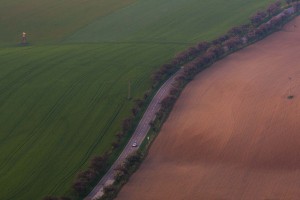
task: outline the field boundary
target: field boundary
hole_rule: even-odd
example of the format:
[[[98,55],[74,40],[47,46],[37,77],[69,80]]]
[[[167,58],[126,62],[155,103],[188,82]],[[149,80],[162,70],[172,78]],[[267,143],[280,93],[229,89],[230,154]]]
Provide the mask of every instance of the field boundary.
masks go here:
[[[238,42],[231,47],[229,43],[225,43],[230,39],[221,40],[222,53],[213,58],[207,63],[203,65],[198,69],[194,69],[195,60],[199,57],[203,57],[209,50],[208,48],[198,56],[189,61],[183,71],[183,75],[177,78],[173,84],[174,90],[170,92],[169,96],[164,99],[160,110],[158,111],[157,116],[151,124],[151,128],[147,135],[148,141],[144,140],[139,150],[129,156],[124,164],[123,168],[121,167],[116,174],[115,181],[111,182],[111,184],[106,186],[103,190],[102,196],[98,200],[110,200],[115,198],[122,187],[129,179],[131,174],[133,174],[137,169],[146,156],[149,148],[159,132],[163,124],[168,117],[176,101],[187,84],[192,81],[194,76],[208,67],[231,54],[244,48],[265,38],[275,32],[280,30],[282,26],[290,21],[299,15],[300,3],[296,2],[293,6],[289,5],[276,12],[266,20],[256,26],[254,31],[260,32],[262,28],[264,30],[263,34],[257,34],[256,37],[249,37],[252,33],[248,32],[241,37]],[[124,170],[130,173],[124,175]],[[191,68],[193,73],[191,75],[190,73]],[[138,161],[132,162],[135,158]],[[243,26],[247,26],[250,24],[242,25]]]
[[[172,85],[174,81],[184,70],[179,70],[164,83],[156,93],[153,98],[135,130],[135,131],[126,146],[123,151],[119,156],[105,175],[101,179],[93,190],[84,200],[94,200],[101,197],[104,193],[104,188],[114,183],[117,172],[129,156],[136,152],[138,148],[131,145],[135,142],[139,146],[143,142],[147,135],[147,134],[151,127],[150,124],[154,119],[155,121],[157,111],[161,108],[160,102],[168,95],[170,90],[172,89]]]
[[[70,195],[75,199],[89,198],[95,200],[96,198],[87,196],[97,183],[99,179],[104,177],[119,156],[123,153],[122,151],[125,146],[130,146],[131,137],[142,116],[147,108],[152,98],[162,85],[174,75],[177,73],[180,66],[184,66],[182,73],[173,80],[172,86],[165,97],[160,102],[160,107],[154,115],[155,117],[148,126],[150,126],[146,133],[148,132],[149,141],[143,142],[140,151],[131,155],[126,155],[124,164],[119,167],[114,174],[115,176],[109,179],[110,183],[101,184],[100,195],[96,196],[102,199],[113,199],[124,184],[128,181],[130,176],[139,166],[147,153],[149,147],[159,131],[162,125],[167,118],[172,108],[185,86],[200,72],[228,55],[254,43],[266,37],[272,33],[279,30],[286,23],[295,17],[300,9],[300,3],[298,2],[282,7],[279,1],[270,5],[266,11],[259,12],[255,15],[251,17],[251,23],[246,24],[236,27],[234,27],[225,34],[210,42],[202,42],[180,53],[168,63],[164,65],[152,75],[152,88],[146,92],[142,100],[135,101],[135,105],[132,110],[132,115],[124,120],[121,133],[117,133],[117,141],[112,144],[112,149],[106,152],[105,156],[99,156],[93,160],[87,170],[79,173],[76,180],[72,186],[73,190]],[[101,164],[99,168],[97,162]],[[132,165],[132,157],[134,161]]]

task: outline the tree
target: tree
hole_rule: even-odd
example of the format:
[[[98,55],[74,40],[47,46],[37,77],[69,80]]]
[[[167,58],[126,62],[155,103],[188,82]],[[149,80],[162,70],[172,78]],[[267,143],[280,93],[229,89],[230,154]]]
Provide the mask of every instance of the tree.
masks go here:
[[[245,35],[245,34],[249,28],[250,27],[246,25],[242,25],[240,26],[234,27],[228,31],[228,35],[231,37],[237,36],[241,36]]]
[[[170,95],[168,96],[162,100],[161,105],[161,107],[165,109],[165,110],[171,108],[175,102],[176,100],[177,99],[173,96]]]
[[[83,180],[89,183],[93,182],[97,176],[98,174],[99,173],[95,170],[90,168],[86,170],[78,173],[77,178],[79,180]]]
[[[172,88],[170,91],[170,95],[175,96],[177,96],[180,92],[181,91],[177,88]]]
[[[106,167],[107,163],[106,164],[108,157],[107,153],[101,156],[97,156],[93,157],[90,163],[90,164],[89,168],[98,172],[100,172]]]
[[[298,12],[300,9],[300,3],[299,2],[295,2],[292,4],[295,11],[296,12]]]
[[[236,49],[242,42],[242,41],[239,37],[235,36],[236,37],[232,37],[227,40],[224,42],[224,47],[225,45],[228,49],[232,50]]]
[[[84,196],[86,195],[88,191],[88,187],[89,183],[85,180],[77,180],[72,186],[73,190],[75,191],[78,196]]]
[[[165,75],[170,75],[174,72],[176,71],[176,66],[175,66],[171,64],[164,64],[161,69],[162,73]]]
[[[164,115],[164,108],[161,108],[156,114],[157,119],[160,120],[161,120]]]
[[[280,11],[281,2],[280,1],[276,1],[276,2],[272,4],[267,8],[268,16],[270,17],[274,15]]]
[[[256,38],[257,40],[256,29],[254,29],[250,31],[246,34],[248,35],[246,36],[249,41],[254,41]]]
[[[188,50],[188,59],[190,60],[194,58],[196,55],[197,57],[198,52],[197,48],[194,47],[190,47]]]
[[[224,54],[225,52],[222,46],[219,44],[220,45],[215,45],[209,48],[205,55],[209,57],[213,60],[218,58]]]
[[[188,78],[188,79],[192,79],[196,73],[197,69],[197,67],[194,63],[190,63],[186,65],[184,69],[184,76]]]
[[[223,35],[218,38],[212,41],[211,43],[215,46],[222,44],[223,42],[229,38],[229,36],[227,35]]]
[[[182,51],[184,52],[181,52],[175,56],[174,61],[176,64],[180,65],[186,62],[187,60],[188,62],[188,58],[189,56],[187,51]]]
[[[196,45],[196,49],[197,49],[199,53],[203,53],[205,51],[209,48],[210,44],[209,42],[202,42]]]
[[[205,61],[204,56],[200,56],[196,58],[193,62],[193,63],[197,68],[199,72],[199,68],[200,69],[207,64]]]
[[[285,0],[285,2],[289,5],[294,1],[292,0]]]
[[[256,26],[256,25],[260,24],[266,19],[267,15],[267,13],[263,11],[260,11],[258,12],[250,18],[251,23]]]
[[[275,4],[280,10],[280,8],[282,4],[283,3],[279,0],[276,0]]]

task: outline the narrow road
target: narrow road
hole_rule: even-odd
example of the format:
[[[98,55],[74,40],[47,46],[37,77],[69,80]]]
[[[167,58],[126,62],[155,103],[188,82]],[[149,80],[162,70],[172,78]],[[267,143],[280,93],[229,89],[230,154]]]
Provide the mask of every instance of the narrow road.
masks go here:
[[[128,143],[118,158],[114,163],[106,174],[102,178],[89,195],[84,200],[95,200],[99,198],[103,195],[103,190],[105,186],[110,185],[114,182],[115,173],[117,168],[125,161],[128,155],[129,155],[138,149],[138,147],[132,147],[132,145],[135,141],[139,146],[145,138],[150,128],[149,123],[155,119],[157,113],[160,108],[160,103],[164,98],[168,96],[170,90],[171,90],[174,79],[183,71],[181,69],[177,72],[164,83],[155,95],[149,105],[138,125],[136,129]]]

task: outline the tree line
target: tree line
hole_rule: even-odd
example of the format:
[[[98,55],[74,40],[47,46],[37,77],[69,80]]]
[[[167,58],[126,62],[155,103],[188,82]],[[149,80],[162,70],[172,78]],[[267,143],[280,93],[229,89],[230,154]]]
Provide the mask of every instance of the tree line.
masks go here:
[[[300,4],[299,0],[286,0],[287,8],[283,8],[282,2],[278,0],[270,5],[264,10],[258,12],[249,18],[249,23],[231,28],[227,33],[209,42],[201,42],[176,55],[170,62],[163,65],[152,75],[152,88],[145,92],[142,99],[138,99],[134,100],[134,105],[131,111],[131,115],[124,119],[120,131],[116,133],[116,139],[113,143],[111,149],[101,156],[96,156],[92,158],[87,169],[78,173],[72,185],[72,195],[75,199],[82,198],[88,195],[89,193],[108,169],[112,154],[118,150],[121,150],[122,144],[133,131],[139,120],[149,101],[151,96],[160,85],[177,71],[180,67],[184,65],[183,73],[174,80],[173,87],[168,96],[162,100],[160,109],[156,114],[156,118],[151,124],[152,129],[158,133],[160,127],[167,117],[185,85],[191,80],[200,72],[211,65],[218,60],[239,49],[244,47],[265,37],[271,33],[279,29],[293,16],[300,11]],[[129,177],[136,169],[142,160],[143,156],[140,151],[128,158],[117,174],[115,184],[105,188],[105,194],[103,199],[113,199],[120,188],[129,178]],[[72,198],[66,197],[57,197],[47,196],[43,200],[69,200]]]
[[[300,11],[300,5],[299,1],[287,1],[288,8],[282,8],[282,4],[281,1],[277,1],[268,6],[266,10],[260,11],[250,17],[250,23],[231,28],[227,33],[210,42],[204,42],[200,43],[194,47],[192,47],[182,53],[178,54],[174,59],[176,64],[178,63],[182,64],[189,60],[189,62],[184,65],[184,71],[182,75],[176,78],[175,82],[173,84],[173,88],[168,96],[162,101],[160,110],[158,111],[156,121],[156,122],[151,123],[155,131],[158,127],[163,122],[179,96],[184,86],[200,72],[211,65],[215,62],[231,53],[263,38],[275,31],[280,29],[288,20]],[[164,70],[158,72],[164,74]],[[155,83],[161,80],[154,80]],[[199,46],[204,48],[196,48]]]
[[[247,45],[263,38],[269,34],[279,29],[294,13],[299,11],[299,1],[287,1],[290,9],[283,10],[281,1],[277,1],[269,5],[267,9],[256,13],[250,17],[250,23],[234,27],[225,34],[210,42],[202,42],[176,55],[172,61],[166,65],[164,65],[153,75],[153,86],[163,81],[172,74],[181,66],[185,63],[184,70],[184,75],[187,80],[192,78],[196,74],[204,68],[217,60],[234,51]]]
[[[211,65],[218,60],[239,49],[244,47],[265,37],[271,33],[279,29],[300,10],[300,3],[297,1],[286,2],[290,9],[283,9],[281,1],[277,1],[269,5],[266,10],[260,11],[249,18],[250,23],[231,28],[227,33],[210,42],[202,42],[176,55],[173,60],[163,66],[153,74],[152,79],[153,83],[152,88],[153,88],[159,85],[172,75],[184,64],[184,72],[176,78],[168,96],[162,100],[160,109],[156,114],[156,119],[150,123],[152,130],[158,133],[161,126],[166,119],[184,87],[196,75],[203,70]],[[110,186],[106,187],[104,196],[100,200],[110,200],[116,197],[117,193],[125,182],[127,182],[131,173],[126,173],[131,170],[135,171],[142,159],[133,159],[137,162],[130,165],[125,164],[122,168],[121,172],[117,174],[115,178],[116,182]]]

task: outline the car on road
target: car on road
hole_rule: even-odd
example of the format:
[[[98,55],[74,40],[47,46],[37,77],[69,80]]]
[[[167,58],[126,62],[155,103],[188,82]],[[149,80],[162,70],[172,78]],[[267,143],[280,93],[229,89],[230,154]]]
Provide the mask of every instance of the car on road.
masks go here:
[[[133,142],[135,143],[132,143],[132,147],[137,147],[138,146],[137,142]]]

